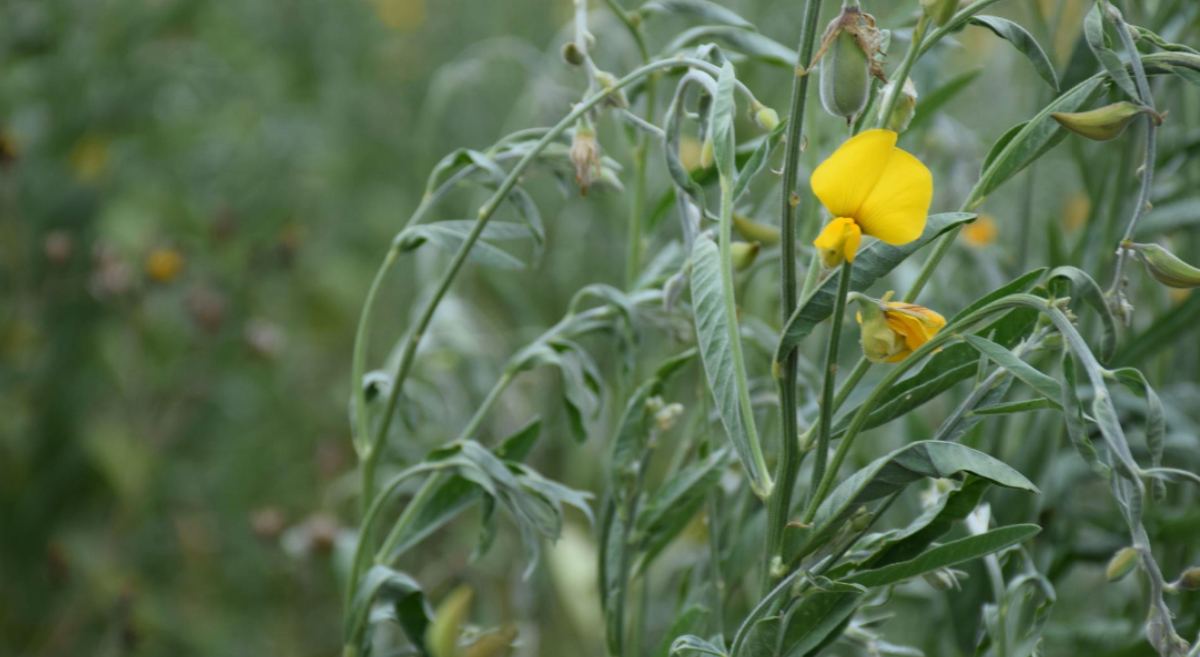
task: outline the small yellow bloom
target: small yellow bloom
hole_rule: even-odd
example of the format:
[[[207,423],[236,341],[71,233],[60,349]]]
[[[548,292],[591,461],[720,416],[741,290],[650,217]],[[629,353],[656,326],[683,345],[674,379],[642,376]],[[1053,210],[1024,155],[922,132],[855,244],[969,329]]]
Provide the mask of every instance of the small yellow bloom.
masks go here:
[[[160,283],[168,283],[176,279],[185,267],[184,255],[174,248],[157,248],[147,256],[145,263],[146,274],[154,281]]]
[[[980,214],[976,220],[963,227],[963,237],[968,244],[975,247],[983,247],[995,242],[998,234],[998,230],[995,222],[991,216],[987,214]]]
[[[853,261],[862,233],[889,244],[902,245],[917,239],[923,232],[933,193],[932,175],[926,166],[912,155],[896,147],[897,134],[889,130],[878,129],[866,131],[848,140],[814,171],[811,178],[811,188],[833,218],[814,242],[826,267],[836,266],[844,260]]]
[[[873,362],[899,362],[930,340],[947,322],[942,315],[925,307],[906,303],[871,299],[859,295],[857,299],[860,303],[861,311],[856,315],[862,331],[862,344],[865,356]]]

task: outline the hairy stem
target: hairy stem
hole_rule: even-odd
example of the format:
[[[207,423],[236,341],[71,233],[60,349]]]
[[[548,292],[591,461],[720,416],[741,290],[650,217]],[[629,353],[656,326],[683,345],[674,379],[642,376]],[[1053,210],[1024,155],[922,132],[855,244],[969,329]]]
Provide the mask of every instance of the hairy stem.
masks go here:
[[[912,39],[908,49],[897,71],[892,74],[890,91],[886,93],[876,123],[876,128],[883,128],[886,124],[903,92],[903,86],[920,53],[920,48],[928,22],[928,14],[922,10],[920,17],[912,35]]]
[[[816,30],[819,18],[820,0],[806,0],[802,21],[785,144],[783,187],[781,202],[781,312],[785,323],[797,306],[796,230],[795,218],[798,196],[796,190],[809,81],[806,68],[814,50]],[[799,445],[796,409],[797,401],[798,354],[794,349],[785,359],[777,382],[780,400],[781,440],[776,472],[776,486],[768,502],[767,536],[765,546],[765,575],[763,579],[764,591],[770,590],[779,580],[772,572],[772,562],[780,557],[784,530],[791,507],[795,483],[802,460]]]
[[[834,387],[836,379],[838,348],[847,299],[849,293],[852,268],[852,262],[847,260],[843,265],[833,312],[825,363],[821,404],[819,408],[818,440],[810,490],[815,492],[826,473],[826,464],[828,456],[832,418],[834,411]]]

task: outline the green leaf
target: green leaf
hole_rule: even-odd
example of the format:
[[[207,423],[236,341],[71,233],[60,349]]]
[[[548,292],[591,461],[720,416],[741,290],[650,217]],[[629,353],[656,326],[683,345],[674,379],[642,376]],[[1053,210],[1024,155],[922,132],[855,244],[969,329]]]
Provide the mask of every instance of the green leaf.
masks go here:
[[[980,416],[1009,414],[1050,409],[1062,410],[1060,402],[1044,398],[1037,398],[1028,400],[996,404],[972,410],[971,414]]]
[[[1074,360],[1070,356],[1070,349],[1064,349],[1061,368],[1063,379],[1062,383],[1064,416],[1068,436],[1076,450],[1093,471],[1105,482],[1111,478],[1111,468],[1100,460],[1097,451],[1088,436],[1081,403],[1076,392],[1077,379]]]
[[[670,56],[678,53],[697,41],[717,40],[726,44],[732,49],[755,59],[791,69],[795,67],[797,60],[795,51],[761,34],[730,26],[715,25],[694,27],[681,33],[663,49],[665,55]]]
[[[1140,95],[1124,64],[1119,55],[1105,45],[1104,24],[1102,13],[1102,2],[1096,2],[1085,18],[1084,25],[1084,35],[1089,47],[1113,81],[1135,102],[1140,102]],[[1138,53],[1129,53],[1133,56],[1138,56]]]
[[[643,15],[658,14],[669,14],[680,15],[697,18],[707,23],[725,25],[755,31],[755,26],[730,9],[709,0],[652,0],[642,6],[638,11]]]
[[[696,242],[692,254],[693,266],[691,280],[693,307],[698,342],[706,376],[725,430],[756,491],[769,490],[770,480],[760,453],[756,453],[751,437],[753,417],[744,417],[740,398],[749,393],[738,388],[745,385],[745,372],[735,372],[734,348],[730,336],[737,336],[736,326],[729,326],[725,310],[725,302],[721,279],[722,275],[719,251],[713,239],[700,237]]]
[[[917,240],[901,246],[893,246],[878,240],[857,254],[852,270],[850,290],[862,292],[893,270],[909,256],[948,230],[973,220],[977,215],[969,213],[947,213],[929,216],[923,233]],[[780,362],[810,334],[816,325],[828,318],[832,312],[841,274],[841,269],[825,279],[800,305],[788,320],[783,330],[775,357],[776,362]]]
[[[1043,267],[1031,271],[1015,279],[978,299],[953,316],[949,324],[1001,298],[1014,294],[1027,292],[1035,286],[1047,269]]]
[[[566,408],[569,427],[573,438],[579,443],[587,438],[586,419],[594,418],[601,408],[600,397],[603,392],[603,379],[596,364],[587,351],[574,342],[561,338],[538,340],[514,354],[506,366],[506,372],[513,374],[543,366],[552,366],[558,368],[563,378],[563,400]]]
[[[874,461],[846,479],[822,502],[814,518],[814,529],[797,555],[793,555],[788,561],[810,553],[831,538],[856,509],[869,502],[883,498],[923,478],[945,478],[962,473],[972,474],[1001,486],[1038,493],[1037,488],[1022,475],[1006,464],[988,455],[957,443],[930,441],[920,441],[905,446]]]
[[[1166,431],[1165,413],[1160,398],[1141,372],[1134,368],[1128,367],[1114,370],[1110,373],[1131,391],[1146,402],[1145,419],[1145,430],[1147,446],[1150,453],[1152,467],[1156,468],[1161,467],[1165,443]],[[1152,491],[1157,501],[1165,497],[1165,487],[1161,479],[1155,478],[1152,484]]]
[[[410,548],[423,540],[482,498],[482,491],[477,485],[462,477],[455,475],[446,479],[419,509],[413,519],[399,536],[395,547],[388,558],[392,562]],[[540,435],[541,419],[536,416],[494,449],[495,454],[504,461],[519,462],[526,457]]]
[[[1039,76],[1043,79],[1057,92],[1059,88],[1057,77],[1051,63],[1043,50],[1031,34],[1018,24],[1009,20],[993,16],[982,16],[976,15],[969,20],[971,24],[989,29],[996,35],[1009,42],[1028,59]]]
[[[641,548],[645,554],[637,569],[639,573],[645,570],[653,560],[689,524],[706,500],[708,494],[719,482],[722,475],[732,460],[727,450],[721,448],[707,458],[682,469],[670,478],[655,492],[639,515],[636,528],[644,536]]]
[[[710,611],[702,605],[693,605],[677,615],[652,654],[655,657],[670,657],[672,645],[677,638],[694,631],[703,621]]]
[[[1021,542],[1040,532],[1041,527],[1031,524],[1019,524],[995,529],[982,534],[968,537],[935,547],[910,560],[847,576],[844,581],[870,587],[885,586],[913,578],[932,571],[969,561],[991,554]]]
[[[662,393],[669,380],[694,358],[697,353],[695,349],[690,349],[663,362],[656,370],[631,396],[618,423],[613,442],[613,449],[610,467],[612,490],[618,501],[624,501],[623,495],[636,474],[637,465],[645,449],[653,416],[647,405],[649,399]]]
[[[732,198],[736,201],[746,190],[750,182],[765,166],[767,158],[773,145],[777,143],[786,128],[788,120],[784,119],[763,139],[759,143],[744,164],[742,169],[738,175],[733,191]]]
[[[364,631],[369,621],[372,609],[377,601],[386,601],[395,605],[397,618],[409,639],[424,653],[425,635],[432,616],[419,583],[406,574],[383,565],[375,565],[361,577],[344,626],[344,638],[348,641],[356,637],[364,637],[364,642],[369,641],[369,636],[364,636]]]
[[[439,249],[448,253],[455,253],[465,242],[470,230],[461,227],[454,222],[439,222],[428,224],[420,224],[408,227],[396,237],[402,252],[412,251],[428,242]],[[524,269],[526,264],[514,256],[483,240],[477,240],[468,254],[468,260],[479,264],[505,269]],[[473,226],[475,222],[468,222]]]
[[[956,97],[973,83],[982,72],[983,68],[976,68],[961,73],[919,99],[915,107],[913,117],[908,127],[909,131],[932,118],[940,108]]]
[[[704,654],[714,655],[718,657],[727,657],[726,653],[722,648],[696,636],[692,635],[686,635],[680,637],[671,643],[670,654],[674,655],[686,652],[692,652]]]
[[[1062,396],[1061,386],[1056,380],[1038,370],[1021,359],[1008,349],[977,335],[964,335],[966,342],[993,361],[1010,372],[1040,394],[1057,405]]]
[[[825,642],[828,637],[840,634],[841,629],[862,602],[864,597],[861,593],[817,592],[805,595],[785,619],[785,626],[781,643],[782,648],[779,654],[785,657],[803,657],[810,654]]]
[[[1009,130],[992,148],[985,160],[980,179],[971,197],[980,202],[1020,171],[1054,147],[1066,137],[1068,132],[1049,116],[1055,112],[1073,112],[1094,101],[1104,91],[1103,78],[1092,77],[1057,98],[1032,119]]]
[[[1103,331],[1099,353],[1100,360],[1106,362],[1111,360],[1116,348],[1116,324],[1106,298],[1100,287],[1090,275],[1080,269],[1070,266],[1060,266],[1051,271],[1047,277],[1048,282],[1052,282],[1058,279],[1064,279],[1070,283],[1073,297],[1081,297],[1083,301],[1093,308],[1101,319]]]
[[[710,124],[716,167],[724,185],[736,177],[735,153],[734,116],[736,110],[734,93],[736,80],[733,65],[727,61],[722,66],[718,80],[717,93],[714,100]]]
[[[877,568],[910,560],[916,557],[937,539],[945,535],[958,523],[965,519],[976,507],[991,484],[990,480],[968,475],[959,489],[953,490],[941,497],[936,505],[926,510],[903,530],[887,538],[864,564]]]

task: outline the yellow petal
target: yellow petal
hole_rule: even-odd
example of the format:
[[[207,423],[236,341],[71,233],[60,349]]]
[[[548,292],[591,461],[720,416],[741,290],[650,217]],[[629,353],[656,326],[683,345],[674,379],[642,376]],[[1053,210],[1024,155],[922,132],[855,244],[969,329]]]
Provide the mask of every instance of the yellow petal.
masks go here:
[[[861,241],[861,230],[851,218],[839,217],[827,223],[813,243],[820,251],[823,264],[830,268],[840,265],[843,260],[853,261],[858,247]]]
[[[884,175],[895,148],[897,133],[887,130],[868,130],[848,140],[814,170],[810,182],[813,191],[832,216],[858,218],[860,208]]]
[[[864,232],[887,243],[897,245],[909,243],[918,238],[924,229],[933,193],[933,181],[929,169],[915,157],[900,149],[893,148],[885,169],[854,217]]]

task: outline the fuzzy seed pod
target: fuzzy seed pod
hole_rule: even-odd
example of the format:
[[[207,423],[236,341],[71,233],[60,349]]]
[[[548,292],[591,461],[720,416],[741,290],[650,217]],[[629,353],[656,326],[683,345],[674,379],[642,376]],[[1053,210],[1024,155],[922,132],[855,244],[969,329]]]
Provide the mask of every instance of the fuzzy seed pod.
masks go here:
[[[1106,577],[1109,582],[1114,582],[1119,581],[1135,569],[1138,563],[1139,552],[1134,548],[1130,547],[1125,547],[1117,552],[1110,561],[1106,570]]]
[[[1200,270],[1177,257],[1165,248],[1153,243],[1143,244],[1127,242],[1122,246],[1132,249],[1145,266],[1150,276],[1163,285],[1174,288],[1193,288],[1200,287]]]
[[[823,106],[830,114],[844,118],[848,124],[852,123],[865,107],[870,95],[870,58],[859,45],[854,34],[843,30],[838,33],[821,61],[820,76],[820,96]]]
[[[1126,101],[1117,103],[1086,112],[1072,113],[1052,113],[1051,117],[1061,125],[1077,134],[1096,141],[1105,141],[1117,138],[1139,114],[1148,114],[1160,125],[1163,117],[1149,108]]]

